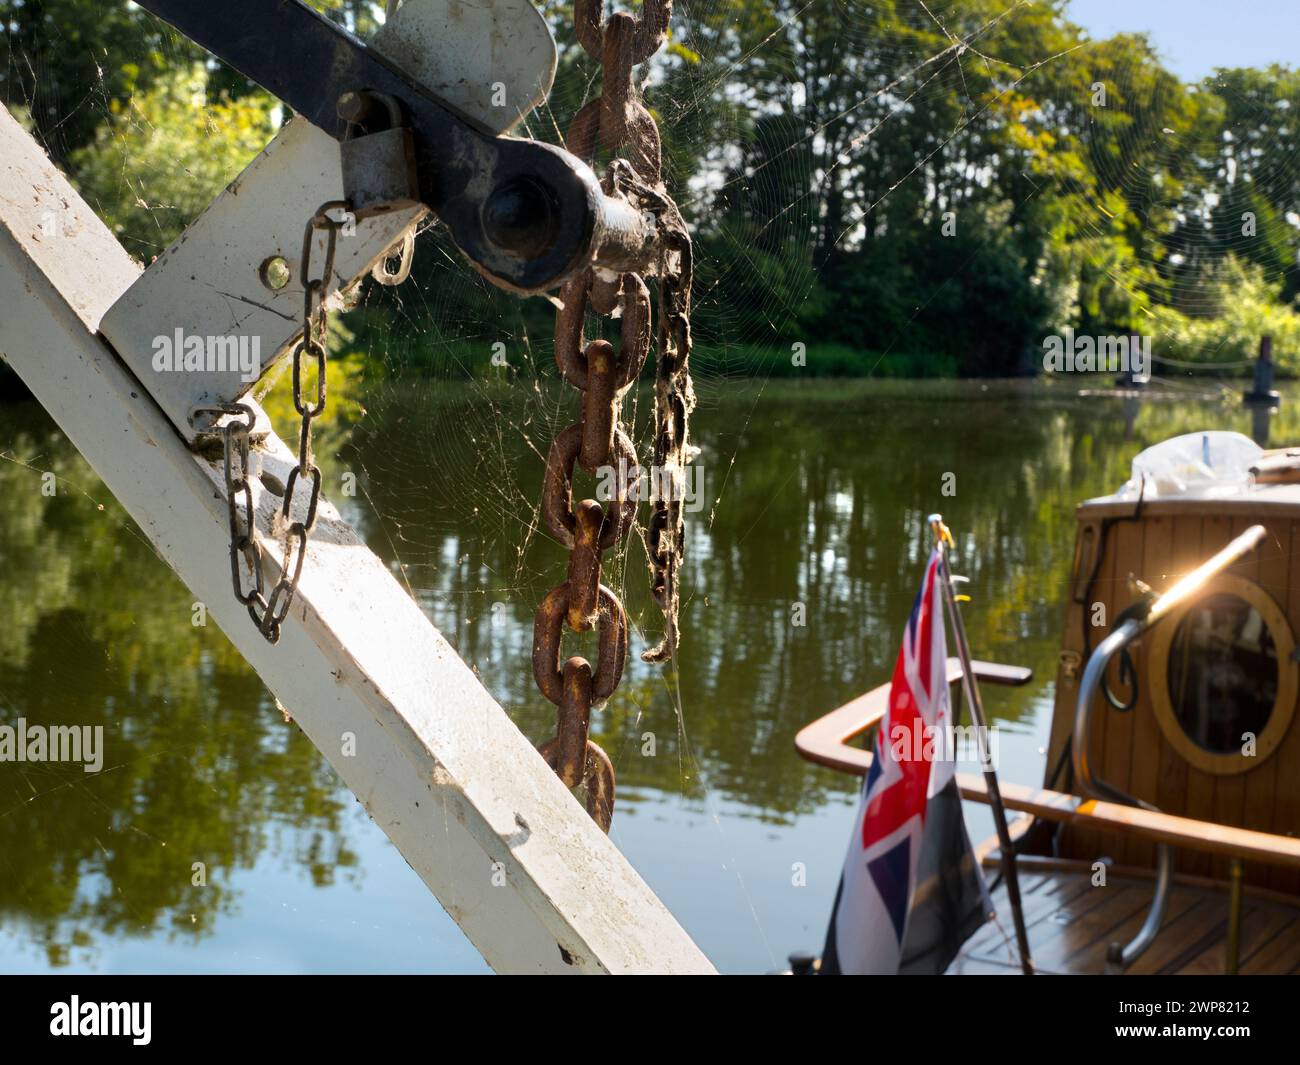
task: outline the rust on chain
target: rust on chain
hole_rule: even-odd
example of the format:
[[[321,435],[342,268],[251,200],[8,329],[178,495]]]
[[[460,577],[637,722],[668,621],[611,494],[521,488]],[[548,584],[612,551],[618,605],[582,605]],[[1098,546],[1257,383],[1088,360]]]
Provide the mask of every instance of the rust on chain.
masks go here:
[[[557,313],[555,339],[555,354],[557,365],[567,382],[581,391],[587,388],[588,363],[584,345],[583,319],[589,302],[597,313],[608,314],[622,305],[619,352],[616,357],[618,388],[622,389],[634,382],[641,372],[651,346],[651,308],[649,291],[643,279],[635,274],[623,274],[618,278],[613,305],[604,310],[594,299],[599,290],[588,273],[566,284],[561,291],[562,306]]]
[[[574,788],[583,783],[592,699],[593,676],[590,663],[586,659],[575,656],[566,661],[563,671],[562,694],[556,740],[556,757],[555,770],[567,788]]]
[[[539,690],[558,708],[556,736],[539,749],[567,787],[586,786],[588,812],[608,832],[614,801],[615,774],[608,755],[589,738],[591,712],[611,697],[621,677],[627,655],[627,616],[617,596],[601,582],[602,554],[624,540],[635,523],[640,470],[633,443],[621,424],[621,398],[639,377],[656,334],[658,343],[654,456],[659,480],[669,477],[671,490],[655,499],[648,542],[653,594],[666,616],[663,642],[641,657],[658,662],[670,658],[677,644],[677,575],[682,556],[681,488],[691,453],[687,425],[694,400],[689,377],[691,246],[682,218],[663,187],[661,140],[655,120],[640,99],[633,68],[649,59],[666,41],[672,10],[672,0],[645,0],[639,17],[622,11],[605,18],[602,0],[575,0],[575,31],[580,44],[602,67],[601,94],[578,110],[564,138],[567,150],[595,167],[598,152],[614,154],[602,183],[607,194],[616,195],[653,220],[661,238],[659,256],[644,272],[658,280],[657,335],[644,274],[587,271],[562,286],[556,320],[555,358],[563,378],[582,393],[580,420],[557,435],[547,453],[540,514],[546,527],[570,552],[566,579],[544,598],[534,620],[533,670]],[[608,500],[573,502],[574,467],[597,476],[613,473],[613,489]],[[561,639],[565,625],[575,632],[597,631],[597,666],[576,655],[561,663]],[[584,339],[586,313],[620,318],[618,349],[605,339]]]
[[[594,340],[588,346],[585,353],[588,383],[583,395],[580,446],[577,465],[591,474],[609,457],[613,444],[616,419],[618,415],[616,369],[613,348],[606,340]]]
[[[600,828],[607,834],[610,828],[615,799],[615,773],[608,755],[594,742],[588,741],[586,745],[586,757],[581,779],[587,790],[586,803],[587,811]],[[542,745],[539,752],[549,765],[559,773],[557,757],[559,740],[555,738]]]
[[[584,500],[577,509],[573,548],[570,553],[567,580],[569,595],[567,618],[571,629],[580,632],[589,630],[598,613],[601,570],[601,553],[599,542],[604,509],[594,500]]]
[[[660,280],[659,351],[656,378],[656,438],[654,455],[657,483],[647,541],[653,595],[665,618],[665,632],[659,645],[642,653],[642,659],[648,662],[664,662],[674,655],[678,643],[679,575],[684,553],[684,497],[686,489],[686,469],[697,451],[689,442],[689,416],[696,403],[689,371],[689,356],[692,342],[689,319],[692,270],[691,245],[683,226],[680,238],[674,241],[667,254],[676,256],[674,272]]]
[[[564,699],[563,669],[560,660],[562,631],[567,618],[569,599],[568,580],[551,590],[544,599],[535,617],[532,659],[535,680],[542,694],[557,706],[562,706]],[[598,708],[604,704],[618,685],[626,661],[627,643],[627,619],[620,600],[607,586],[599,585],[597,594],[598,610],[595,626],[598,634],[598,656],[591,687],[592,707]]]
[[[572,485],[573,471],[581,447],[583,426],[576,423],[560,433],[552,443],[545,466],[541,512],[544,524],[563,546],[573,549],[577,518],[572,502]],[[602,464],[612,476],[613,496],[603,508],[600,548],[609,549],[626,536],[634,523],[640,472],[631,440],[619,426],[615,432],[613,454]]]

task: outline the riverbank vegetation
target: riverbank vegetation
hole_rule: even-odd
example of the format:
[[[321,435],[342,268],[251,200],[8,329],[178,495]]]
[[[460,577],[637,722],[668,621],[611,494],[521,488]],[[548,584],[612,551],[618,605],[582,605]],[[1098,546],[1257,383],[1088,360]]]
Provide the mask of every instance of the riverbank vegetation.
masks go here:
[[[1041,369],[1042,339],[1048,334],[1147,335],[1171,373],[1201,367],[1223,372],[1253,356],[1262,333],[1271,333],[1280,372],[1300,374],[1300,169],[1300,73],[1288,67],[1222,70],[1197,84],[1184,83],[1161,63],[1155,43],[1138,34],[1093,41],[1070,20],[1067,1],[972,0],[928,6],[910,0],[716,0],[677,13],[672,48],[646,69],[648,101],[663,129],[666,178],[692,225],[697,241],[696,356],[701,373],[742,375],[1007,376]],[[273,100],[124,0],[0,0],[0,24],[7,26],[0,92],[139,259],[156,255],[272,134],[281,116]],[[484,284],[433,229],[420,240],[412,282],[395,292],[367,292],[349,323],[357,350],[379,356],[389,369],[490,375],[495,344],[505,344],[508,370],[548,372],[551,307],[544,300],[519,301]],[[571,2],[541,4],[556,31],[562,59],[553,94],[521,132],[555,141],[582,102],[598,92],[598,70],[573,39]],[[364,35],[374,28],[379,6],[362,0],[317,0],[317,5]]]

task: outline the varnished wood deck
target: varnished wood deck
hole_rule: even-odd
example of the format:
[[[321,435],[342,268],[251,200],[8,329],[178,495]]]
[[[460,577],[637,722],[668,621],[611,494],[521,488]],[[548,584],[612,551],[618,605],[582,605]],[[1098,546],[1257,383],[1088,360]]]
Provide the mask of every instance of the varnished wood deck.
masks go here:
[[[1152,898],[1153,880],[1110,875],[1106,887],[1093,887],[1086,871],[1021,869],[1019,880],[1035,969],[1044,973],[1099,974],[1104,971],[1107,946],[1114,941],[1128,942],[1143,923]],[[1177,884],[1172,888],[1165,919],[1157,939],[1129,970],[1133,974],[1214,974],[1223,972],[1228,911],[1227,891]],[[1300,974],[1300,899],[1294,906],[1247,896],[1242,901],[1240,968],[1241,974]],[[948,972],[955,974],[1019,974],[1013,927],[1005,891],[1000,886],[993,895],[999,918],[973,937]]]

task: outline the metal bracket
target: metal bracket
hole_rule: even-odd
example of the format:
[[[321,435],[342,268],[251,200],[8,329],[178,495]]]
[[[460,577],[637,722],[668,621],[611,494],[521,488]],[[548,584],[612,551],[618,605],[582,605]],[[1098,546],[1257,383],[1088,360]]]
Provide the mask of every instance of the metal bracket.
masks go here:
[[[224,0],[219,4],[202,4],[187,0],[140,0],[140,4],[292,106],[300,116],[339,141],[347,134],[347,123],[338,116],[338,102],[347,94],[361,92],[386,95],[399,102],[413,135],[421,201],[445,223],[456,243],[478,270],[499,286],[526,294],[551,289],[601,258],[601,247],[608,244],[620,256],[645,228],[644,215],[619,198],[605,196],[591,168],[566,151],[541,142],[494,136],[489,128],[431,92],[379,53],[296,0]],[[292,42],[293,62],[284,62],[285,42]]]
[[[339,145],[305,122],[292,119],[254,161],[112,306],[100,323],[100,330],[189,443],[198,443],[212,431],[207,419],[192,420],[192,410],[234,402],[264,381],[302,331],[303,289],[299,281],[305,221],[319,205],[343,197]],[[339,238],[334,276],[326,286],[331,293],[346,289],[375,265],[427,212],[420,206],[359,221]],[[276,289],[272,267],[289,280]]]
[[[303,294],[299,272],[305,218],[322,203],[343,198],[341,144],[317,127],[296,116],[171,247],[161,254],[104,316],[98,327],[192,447],[213,437],[211,426],[190,421],[193,408],[235,402],[261,384],[301,334]],[[372,48],[401,58],[416,79],[447,78],[458,105],[489,130],[500,132],[517,123],[548,90],[555,71],[555,45],[544,20],[528,0],[494,0],[487,6],[468,9],[458,0],[408,0],[378,34]],[[409,239],[427,210],[421,204],[359,219],[340,236],[331,291],[346,290],[384,258],[390,248]],[[205,359],[175,373],[178,341],[237,347],[247,355],[254,372]],[[270,284],[273,265],[287,281],[279,289]],[[254,438],[266,436],[265,416],[260,414]]]

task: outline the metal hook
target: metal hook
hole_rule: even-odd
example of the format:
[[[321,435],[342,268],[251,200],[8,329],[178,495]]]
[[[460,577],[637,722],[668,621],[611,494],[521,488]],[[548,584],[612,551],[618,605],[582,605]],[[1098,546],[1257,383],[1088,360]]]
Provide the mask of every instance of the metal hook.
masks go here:
[[[393,245],[375,265],[372,269],[372,277],[380,284],[391,287],[399,285],[408,278],[412,266],[415,234],[412,228],[403,235],[400,245]],[[388,270],[388,262],[394,253],[394,249],[398,249],[399,261],[397,269],[392,271]]]

